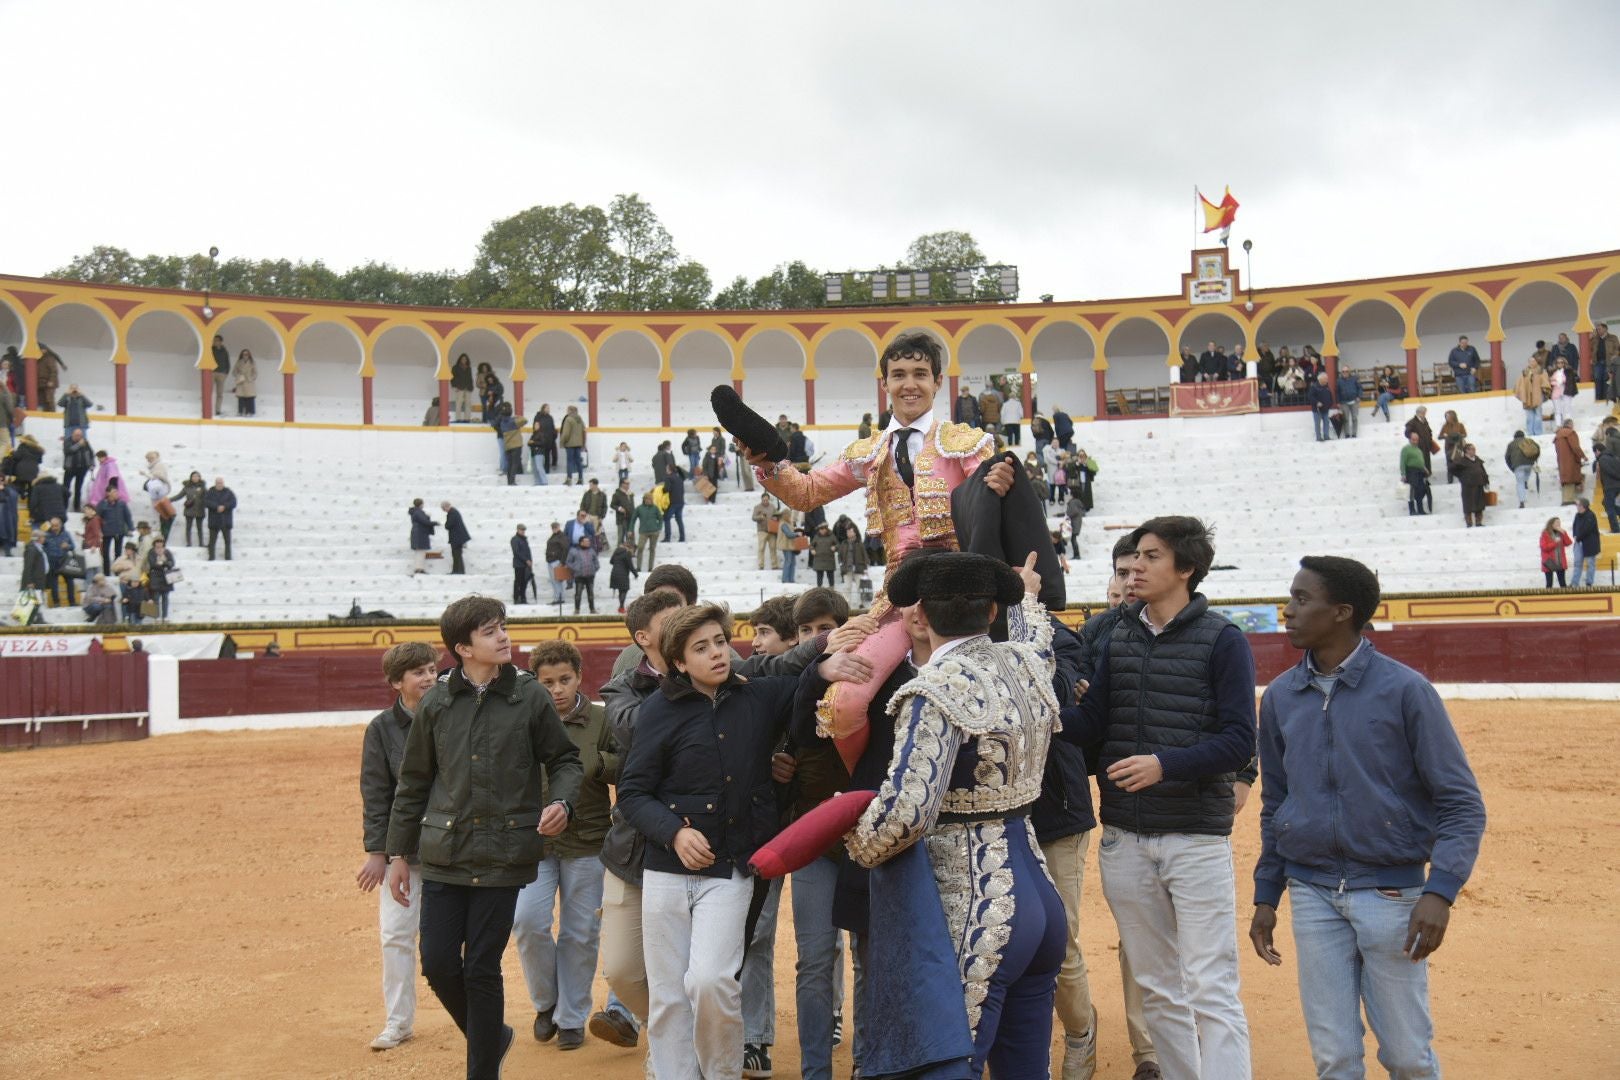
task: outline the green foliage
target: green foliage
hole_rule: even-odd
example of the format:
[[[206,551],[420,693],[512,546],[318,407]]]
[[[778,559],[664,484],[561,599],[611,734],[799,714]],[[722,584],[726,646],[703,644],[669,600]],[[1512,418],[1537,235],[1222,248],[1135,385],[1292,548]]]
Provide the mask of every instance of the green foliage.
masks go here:
[[[948,230],[921,235],[908,246],[902,265],[914,269],[957,268],[983,266],[987,261],[972,235],[966,231]]]
[[[825,307],[825,283],[823,274],[808,267],[799,260],[777,266],[773,271],[750,284],[745,277],[739,275],[723,290],[714,297],[713,306],[717,309],[758,310],[798,310]]]

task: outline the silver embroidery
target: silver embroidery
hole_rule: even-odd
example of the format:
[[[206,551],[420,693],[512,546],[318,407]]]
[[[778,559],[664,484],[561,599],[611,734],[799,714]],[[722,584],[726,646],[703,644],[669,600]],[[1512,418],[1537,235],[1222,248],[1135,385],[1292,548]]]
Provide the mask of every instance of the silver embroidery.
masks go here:
[[[999,966],[1010,935],[1016,906],[1013,891],[1014,880],[1004,822],[996,820],[975,823],[946,825],[929,834],[925,843],[958,959],[970,1029],[975,1040],[991,978]]]

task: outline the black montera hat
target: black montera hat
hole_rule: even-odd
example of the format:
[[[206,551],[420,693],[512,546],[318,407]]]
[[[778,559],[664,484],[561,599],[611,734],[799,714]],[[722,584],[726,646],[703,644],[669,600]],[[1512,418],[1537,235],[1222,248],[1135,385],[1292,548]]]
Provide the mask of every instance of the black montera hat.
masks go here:
[[[907,607],[919,601],[954,598],[993,599],[1004,606],[1019,603],[1025,595],[1023,581],[1013,569],[1004,563],[984,555],[965,552],[933,552],[907,558],[887,586],[888,599],[897,607]]]

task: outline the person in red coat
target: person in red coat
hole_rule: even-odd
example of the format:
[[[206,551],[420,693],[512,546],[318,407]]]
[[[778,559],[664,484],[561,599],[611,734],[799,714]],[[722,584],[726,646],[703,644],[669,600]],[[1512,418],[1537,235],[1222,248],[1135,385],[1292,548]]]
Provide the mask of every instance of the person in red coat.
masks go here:
[[[1572,539],[1563,529],[1559,518],[1553,517],[1548,522],[1540,538],[1541,565],[1545,579],[1545,587],[1551,588],[1555,577],[1560,588],[1566,588],[1567,550],[1572,545]]]

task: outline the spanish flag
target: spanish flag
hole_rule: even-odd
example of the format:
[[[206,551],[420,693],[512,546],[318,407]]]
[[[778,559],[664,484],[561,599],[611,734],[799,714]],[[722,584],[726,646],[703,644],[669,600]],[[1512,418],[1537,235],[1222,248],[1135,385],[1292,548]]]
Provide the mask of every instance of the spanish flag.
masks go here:
[[[1218,229],[1223,231],[1223,241],[1234,220],[1239,204],[1233,197],[1228,186],[1219,205],[1213,203],[1198,191],[1198,197],[1201,204],[1205,225],[1203,232],[1207,234]]]

